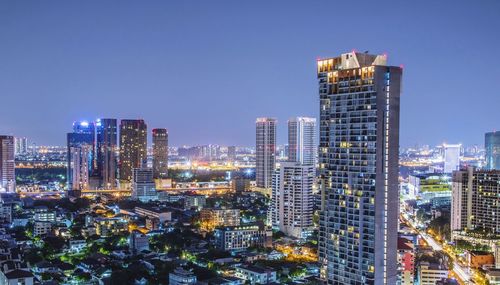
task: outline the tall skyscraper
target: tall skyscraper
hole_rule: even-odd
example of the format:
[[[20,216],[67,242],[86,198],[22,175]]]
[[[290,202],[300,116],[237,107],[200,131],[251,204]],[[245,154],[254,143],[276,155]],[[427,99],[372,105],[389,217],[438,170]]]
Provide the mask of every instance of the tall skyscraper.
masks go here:
[[[257,118],[256,123],[256,186],[262,188],[271,188],[272,182],[272,178],[275,168],[276,137],[276,119],[272,118]]]
[[[11,193],[15,192],[16,188],[15,171],[14,146],[14,137],[12,136],[1,135],[0,138],[0,192],[7,192]]]
[[[94,166],[95,142],[95,131],[94,124],[86,121],[78,121],[73,123],[73,132],[67,134],[67,190],[81,190],[89,186],[89,178],[93,173],[95,169]]]
[[[16,137],[14,138],[15,142],[15,155],[19,155],[26,154],[28,151],[28,142],[26,137]]]
[[[288,160],[308,165],[315,165],[316,155],[316,146],[315,142],[316,130],[316,118],[300,117],[288,119]]]
[[[282,162],[279,169],[276,170],[273,179],[271,202],[271,213],[272,225],[278,228],[287,235],[299,238],[305,238],[311,231],[313,224],[313,195],[312,190],[315,174],[315,169],[314,165],[306,165],[295,162]]]
[[[485,134],[485,148],[486,152],[485,156],[486,164],[486,169],[493,170],[500,170],[500,131],[495,131],[493,132],[489,132]]]
[[[500,234],[500,206],[497,199],[500,195],[500,171],[496,170],[481,170],[468,167],[467,169],[453,172],[452,185],[451,220],[451,231],[458,231],[480,229],[484,230],[496,235]]]
[[[461,145],[459,144],[445,144],[443,145],[444,149],[444,173],[451,173],[454,171],[459,170],[460,164],[460,153]]]
[[[116,187],[117,171],[117,158],[116,151],[118,150],[117,127],[117,119],[98,119],[96,122],[96,146],[97,144],[96,166],[97,172],[100,179],[100,187],[107,189],[112,189]]]
[[[132,170],[135,168],[141,168],[146,161],[147,157],[147,126],[144,120],[121,120],[120,129],[120,180],[132,181]]]
[[[318,60],[318,72],[320,107],[320,144],[319,157],[321,190],[322,198],[320,215],[319,242],[319,259],[321,266],[321,277],[329,284],[396,284],[397,272],[398,188],[399,113],[402,72],[401,67],[387,66],[386,56],[352,52],[338,57]]]
[[[154,179],[163,179],[168,177],[168,134],[167,129],[161,128],[157,128],[152,130],[153,155],[153,163]]]
[[[153,169],[144,167],[143,167],[133,169],[132,190],[132,198],[137,199],[141,201],[146,202],[157,199],[157,195],[155,187],[155,184],[153,176]]]

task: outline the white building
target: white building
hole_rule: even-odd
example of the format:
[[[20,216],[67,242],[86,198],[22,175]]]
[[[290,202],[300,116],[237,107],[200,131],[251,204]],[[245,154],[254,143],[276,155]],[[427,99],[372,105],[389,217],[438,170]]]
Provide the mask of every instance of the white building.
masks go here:
[[[273,226],[279,229],[287,235],[302,239],[311,229],[313,225],[313,195],[312,191],[315,174],[315,169],[314,165],[305,165],[295,162],[284,162],[275,173],[273,179],[272,197],[270,212],[271,210],[271,221]]]
[[[316,151],[317,149],[315,141],[316,133],[316,118],[300,117],[288,119],[288,161],[297,162],[308,165],[316,165]]]
[[[236,267],[236,276],[245,280],[250,284],[269,284],[277,281],[277,274],[275,270],[248,265]]]
[[[52,229],[52,224],[51,222],[43,221],[35,221],[34,223],[33,234],[36,236],[45,235],[49,233]]]
[[[171,273],[169,273],[169,284],[172,285],[185,285],[196,284],[197,280],[197,278],[192,271],[183,269],[184,268],[178,267]]]
[[[461,145],[459,144],[445,144],[443,145],[444,151],[444,173],[451,173],[456,170],[459,170],[460,164],[460,155]]]
[[[418,274],[420,285],[435,285],[437,281],[448,277],[448,270],[444,268],[441,266],[433,264],[429,264],[428,262],[421,262],[419,268],[419,276]]]
[[[71,180],[71,190],[82,190],[88,188],[89,184],[89,168],[91,163],[90,158],[92,154],[92,146],[88,144],[83,144],[79,146],[71,146],[69,149],[70,152],[69,155],[71,157],[70,162],[70,170],[72,179]]]
[[[257,118],[256,123],[256,183],[258,188],[271,188],[272,176],[275,168],[276,135],[276,119],[272,118]]]
[[[155,184],[153,176],[153,168],[134,168],[133,170],[132,193],[132,197],[141,201],[146,202],[153,200],[157,200],[158,196],[155,188]]]
[[[15,155],[19,155],[26,154],[28,151],[28,142],[26,137],[15,137]]]

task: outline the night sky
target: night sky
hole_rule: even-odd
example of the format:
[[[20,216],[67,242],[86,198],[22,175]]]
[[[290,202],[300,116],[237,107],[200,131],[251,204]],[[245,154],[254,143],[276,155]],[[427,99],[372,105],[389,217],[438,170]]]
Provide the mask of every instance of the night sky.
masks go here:
[[[404,67],[400,140],[402,145],[450,143],[483,144],[484,132],[500,127],[500,1],[221,1],[217,0],[141,1],[36,1],[2,0],[0,4],[0,133],[27,137],[39,144],[65,145],[65,133],[70,131],[73,120],[107,117],[123,119],[144,118],[149,128],[166,127],[169,131],[171,145],[200,144],[255,145],[255,117],[269,116],[278,118],[278,143],[286,142],[286,120],[293,116],[317,116],[319,108],[315,64],[317,58],[333,56],[354,50],[388,54],[390,64]]]

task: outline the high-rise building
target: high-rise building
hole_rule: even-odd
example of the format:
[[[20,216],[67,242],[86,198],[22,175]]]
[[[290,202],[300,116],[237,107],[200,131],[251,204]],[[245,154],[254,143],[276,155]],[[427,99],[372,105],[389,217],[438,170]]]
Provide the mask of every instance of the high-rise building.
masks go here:
[[[94,166],[95,142],[95,131],[94,124],[86,121],[78,121],[73,123],[73,132],[67,134],[67,190],[81,190],[89,186],[89,178],[93,173],[95,169]]]
[[[500,131],[495,131],[493,132],[489,132],[485,134],[485,148],[486,152],[485,156],[486,164],[486,169],[493,170],[500,170]]]
[[[153,164],[154,178],[159,179],[168,178],[168,134],[167,129],[161,128],[157,128],[152,130],[153,155]]]
[[[271,188],[272,182],[272,178],[275,168],[276,134],[276,119],[272,118],[257,118],[256,123],[256,186],[262,188]]]
[[[132,198],[137,199],[141,201],[146,202],[153,200],[157,200],[157,195],[155,187],[155,184],[153,176],[153,169],[144,167],[144,168],[133,168],[132,191]]]
[[[273,180],[271,200],[271,213],[272,225],[280,230],[287,235],[299,238],[305,238],[311,232],[313,224],[313,195],[312,191],[315,174],[315,167],[312,165],[306,165],[295,162],[282,162],[279,169],[277,169],[274,175]]]
[[[452,181],[451,223],[451,231],[459,231],[479,229],[485,230],[495,234],[500,234],[500,206],[497,199],[500,195],[500,171],[496,170],[485,170],[475,169],[469,166],[466,170],[454,171]]]
[[[460,155],[461,145],[459,144],[445,144],[443,145],[444,151],[444,173],[451,173],[456,170],[459,170],[460,166]]]
[[[121,120],[120,129],[120,180],[131,181],[132,179],[132,170],[135,168],[141,168],[146,161],[147,157],[147,126],[144,120]]]
[[[236,159],[236,147],[234,146],[228,146],[227,152],[227,156],[228,160],[233,161],[237,160]]]
[[[318,60],[318,72],[320,107],[320,142],[319,157],[321,196],[321,206],[319,226],[319,259],[321,266],[321,277],[329,284],[397,284],[397,254],[398,206],[399,197],[398,187],[399,113],[402,71],[400,67],[388,66],[386,56],[363,53],[349,52],[335,58]]]
[[[316,118],[300,117],[288,119],[288,160],[308,165],[315,165],[316,155],[316,146],[315,142],[316,130]]]
[[[19,155],[26,154],[28,151],[28,142],[26,137],[15,137],[15,155]]]
[[[98,175],[100,179],[100,187],[107,189],[112,189],[116,187],[117,171],[117,157],[116,153],[118,149],[117,128],[117,119],[98,119],[96,122],[96,140],[97,150],[96,167]]]
[[[14,137],[12,136],[1,135],[0,138],[0,192],[7,192],[14,193],[16,188],[15,171],[14,146]]]

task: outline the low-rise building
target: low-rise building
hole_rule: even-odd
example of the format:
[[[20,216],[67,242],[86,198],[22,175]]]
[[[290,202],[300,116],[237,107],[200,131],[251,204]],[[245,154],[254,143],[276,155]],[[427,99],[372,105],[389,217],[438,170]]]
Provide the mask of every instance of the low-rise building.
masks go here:
[[[5,285],[33,285],[34,283],[34,276],[30,271],[21,269],[15,269],[11,271],[5,272],[0,271],[0,284]]]
[[[275,270],[268,268],[264,268],[251,265],[243,265],[236,267],[236,276],[245,280],[251,284],[269,284],[277,281],[277,273]]]
[[[34,222],[33,233],[36,237],[37,236],[45,235],[51,232],[52,228],[52,224],[51,222],[43,221],[36,221]]]
[[[197,278],[191,270],[186,270],[181,267],[179,267],[174,270],[174,272],[169,273],[169,284],[172,285],[187,285],[194,284],[197,282]]]
[[[87,245],[86,241],[84,240],[69,240],[69,248],[71,252],[75,252],[77,253],[83,250]]]
[[[186,195],[184,198],[184,209],[190,209],[195,208],[199,210],[203,208],[206,204],[206,197],[203,195]]]
[[[216,209],[210,208],[212,209],[203,209],[200,214],[201,222],[201,228],[204,230],[211,231],[217,227],[221,227],[240,226],[240,209]]]
[[[415,280],[415,250],[414,245],[412,241],[405,238],[399,237],[398,240],[398,285],[413,285]]]
[[[129,240],[129,247],[132,252],[136,253],[141,252],[147,250],[149,250],[149,237],[137,231],[133,231],[130,235]]]
[[[247,225],[217,228],[214,235],[215,239],[216,247],[223,250],[232,251],[237,251],[246,249],[253,246],[262,247],[272,247],[272,230],[266,227],[262,224],[254,224],[252,225]]]
[[[432,264],[428,262],[421,262],[419,266],[419,272],[418,276],[419,282],[420,285],[435,285],[437,281],[448,277],[448,270],[443,266],[439,264]]]
[[[485,278],[488,280],[488,284],[493,285],[500,285],[500,269],[490,269],[486,270]]]
[[[96,234],[100,236],[105,237],[111,236],[115,234],[126,232],[128,228],[127,226],[127,222],[124,220],[120,218],[97,218],[94,222],[95,227],[96,231]]]
[[[134,212],[138,215],[142,217],[158,218],[160,223],[162,223],[167,222],[172,220],[172,213],[169,211],[165,211],[159,208],[153,208],[155,207],[150,208],[140,207],[135,207]]]
[[[495,263],[494,255],[493,254],[489,252],[479,251],[471,251],[467,253],[467,257],[468,265],[471,268],[477,269],[480,268],[485,265],[494,265]]]

